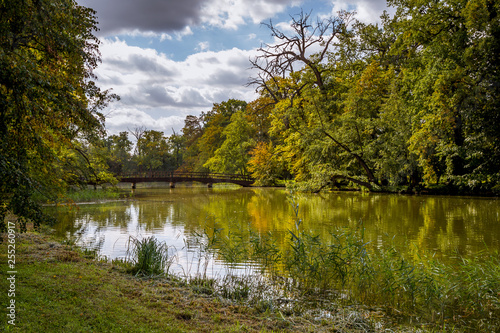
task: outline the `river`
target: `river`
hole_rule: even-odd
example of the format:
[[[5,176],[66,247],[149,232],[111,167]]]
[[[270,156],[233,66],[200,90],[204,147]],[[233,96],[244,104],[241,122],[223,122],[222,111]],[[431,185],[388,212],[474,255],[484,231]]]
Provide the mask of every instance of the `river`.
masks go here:
[[[167,242],[176,260],[171,270],[182,275],[191,275],[200,273],[200,265],[204,259],[209,267],[204,270],[210,275],[225,274],[226,268],[223,258],[215,254],[210,259],[203,250],[208,238],[213,237],[215,229],[218,237],[247,239],[249,235],[270,235],[279,248],[285,246],[298,225],[301,230],[307,230],[326,239],[331,234],[347,228],[361,230],[368,245],[380,248],[395,245],[412,255],[427,253],[444,259],[458,255],[469,257],[481,251],[500,251],[500,199],[494,198],[438,196],[415,196],[350,192],[338,192],[315,194],[291,193],[281,188],[241,188],[233,186],[217,186],[210,188],[177,184],[177,188],[171,189],[164,186],[140,187],[135,191],[134,199],[130,200],[78,205],[77,209],[46,208],[56,214],[58,222],[54,227],[57,235],[74,240],[78,245],[95,250],[111,259],[125,257],[129,236],[141,238],[154,235],[158,240]],[[254,268],[249,262],[236,263],[236,269],[245,270]]]

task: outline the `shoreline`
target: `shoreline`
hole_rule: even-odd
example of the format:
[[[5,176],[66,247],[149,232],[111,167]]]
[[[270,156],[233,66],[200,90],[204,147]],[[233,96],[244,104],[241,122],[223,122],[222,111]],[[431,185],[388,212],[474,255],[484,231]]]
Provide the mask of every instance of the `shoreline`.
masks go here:
[[[395,326],[391,318],[386,317],[378,310],[373,311],[362,308],[337,308],[331,312],[312,310],[299,316],[264,307],[254,307],[207,292],[203,284],[189,283],[185,280],[170,277],[151,279],[135,277],[126,273],[123,267],[95,257],[74,245],[68,245],[48,234],[29,231],[16,236],[17,271],[19,278],[16,283],[16,310],[15,325],[6,324],[11,331],[27,332],[52,331],[66,327],[75,332],[92,327],[94,331],[116,332],[126,329],[131,332],[139,331],[194,332],[329,332],[333,331],[344,332],[382,332],[386,328]],[[1,234],[3,241],[0,245],[0,257],[5,257],[6,234]],[[2,268],[2,291],[6,290],[6,270]],[[398,331],[413,332],[411,327],[398,326]],[[390,325],[383,325],[388,318]]]

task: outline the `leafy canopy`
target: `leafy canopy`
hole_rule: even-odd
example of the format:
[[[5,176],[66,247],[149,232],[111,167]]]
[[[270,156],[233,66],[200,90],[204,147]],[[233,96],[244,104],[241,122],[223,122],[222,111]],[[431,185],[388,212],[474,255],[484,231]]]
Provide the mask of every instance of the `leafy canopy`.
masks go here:
[[[74,0],[30,0],[8,1],[1,0],[0,5],[0,177],[2,181],[0,187],[0,221],[4,220],[5,214],[9,211],[21,218],[32,219],[37,225],[43,218],[39,208],[30,198],[36,190],[50,196],[64,187],[64,169],[56,167],[59,158],[57,153],[62,148],[73,149],[75,140],[93,141],[104,135],[104,118],[100,111],[115,96],[96,87],[93,72],[100,60],[99,41],[93,34],[97,24],[94,10],[78,5]]]

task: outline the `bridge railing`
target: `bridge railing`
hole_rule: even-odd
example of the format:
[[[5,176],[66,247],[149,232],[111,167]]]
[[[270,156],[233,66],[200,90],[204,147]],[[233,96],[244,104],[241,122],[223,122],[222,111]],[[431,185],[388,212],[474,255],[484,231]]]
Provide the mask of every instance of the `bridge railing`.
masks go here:
[[[250,181],[254,181],[254,179],[248,175],[234,174],[213,173],[205,172],[177,172],[155,171],[147,171],[143,172],[139,172],[122,174],[118,175],[121,178],[173,178],[183,178],[202,179],[233,180]]]

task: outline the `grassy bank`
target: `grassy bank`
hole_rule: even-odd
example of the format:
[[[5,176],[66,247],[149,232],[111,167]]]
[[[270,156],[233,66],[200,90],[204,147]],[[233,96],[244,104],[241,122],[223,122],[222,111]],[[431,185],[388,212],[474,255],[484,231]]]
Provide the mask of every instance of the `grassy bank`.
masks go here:
[[[27,332],[207,332],[217,331],[226,332],[251,330],[267,332],[281,325],[272,318],[259,318],[242,307],[236,307],[221,303],[218,298],[207,298],[199,297],[187,287],[183,287],[180,283],[167,280],[142,280],[125,273],[121,268],[106,262],[100,262],[87,257],[76,248],[62,245],[49,237],[38,234],[30,233],[21,235],[16,241],[16,254],[16,326],[8,325],[2,320],[4,331]],[[5,308],[8,286],[6,260],[7,247],[4,241],[0,247],[2,261],[1,278],[1,301],[5,319]]]
[[[73,190],[68,192],[68,198],[76,202],[89,202],[105,200],[115,200],[123,198],[126,198],[130,196],[130,190],[125,190],[118,188],[101,188],[99,189],[87,189]]]
[[[13,298],[16,306],[15,326],[1,320],[1,328],[7,332],[219,332],[365,332],[374,325],[360,313],[347,309],[339,309],[334,316],[323,316],[312,313],[301,316],[290,316],[266,307],[258,308],[239,304],[212,291],[209,280],[186,280],[170,278],[144,279],[128,274],[122,265],[117,265],[95,258],[92,254],[62,243],[45,234],[30,232],[16,236],[16,264],[15,297],[8,297],[9,288],[7,260],[8,243],[6,234],[2,235],[0,250],[1,267],[0,272],[0,300],[3,320],[7,315],[6,305]]]

